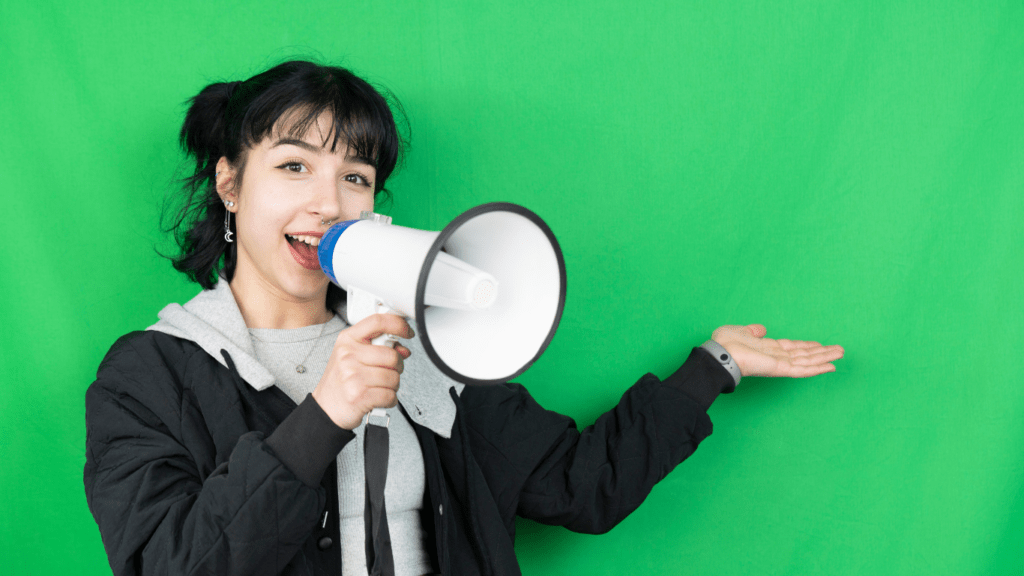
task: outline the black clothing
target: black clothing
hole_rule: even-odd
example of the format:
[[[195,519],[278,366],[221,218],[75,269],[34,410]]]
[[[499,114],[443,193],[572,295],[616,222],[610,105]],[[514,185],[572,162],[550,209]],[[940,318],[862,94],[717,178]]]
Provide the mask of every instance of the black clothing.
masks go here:
[[[310,395],[298,406],[275,386],[258,391],[243,381],[226,351],[227,369],[194,342],[159,332],[131,332],[113,344],[86,395],[87,452],[84,479],[88,504],[97,522],[114,574],[341,575],[336,456],[355,435],[334,425]],[[573,419],[541,408],[520,384],[466,387],[460,395],[449,389],[458,410],[449,440],[413,422],[423,453],[426,481],[422,521],[435,567],[444,575],[521,574],[513,549],[516,515],[586,533],[602,533],[611,529],[643,501],[655,483],[691,454],[713,428],[705,411],[720,391],[731,391],[734,379],[705,349],[694,348],[681,368],[663,382],[649,372],[624,393],[618,405],[580,433]]]

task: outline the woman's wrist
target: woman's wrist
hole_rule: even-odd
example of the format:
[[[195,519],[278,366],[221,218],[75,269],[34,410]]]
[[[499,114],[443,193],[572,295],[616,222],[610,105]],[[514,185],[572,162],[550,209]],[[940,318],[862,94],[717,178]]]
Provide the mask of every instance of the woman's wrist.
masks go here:
[[[323,412],[329,417],[333,424],[344,430],[350,431],[358,427],[362,420],[361,414],[357,417],[351,414],[343,414],[335,407],[327,405],[327,401],[323,396],[323,394],[319,385],[310,395]]]
[[[708,351],[730,374],[735,382],[734,386],[739,384],[742,376],[741,371],[732,354],[721,344],[712,338],[706,341],[701,347]]]
[[[299,405],[277,428],[265,441],[278,458],[306,485],[317,486],[326,470],[347,443],[356,437],[353,432],[336,426],[310,394]]]

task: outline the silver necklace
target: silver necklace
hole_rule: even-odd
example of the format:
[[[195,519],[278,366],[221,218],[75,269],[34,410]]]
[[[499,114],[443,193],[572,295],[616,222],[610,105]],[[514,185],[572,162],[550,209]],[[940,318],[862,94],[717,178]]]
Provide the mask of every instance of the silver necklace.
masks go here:
[[[300,374],[307,372],[304,364],[322,336],[327,324],[331,321],[329,320],[322,325],[320,334],[313,340],[313,343],[306,355],[300,362],[296,364],[296,372]],[[267,345],[267,342],[259,338],[252,333],[252,329],[250,329],[250,336]],[[333,314],[331,320],[334,317]]]

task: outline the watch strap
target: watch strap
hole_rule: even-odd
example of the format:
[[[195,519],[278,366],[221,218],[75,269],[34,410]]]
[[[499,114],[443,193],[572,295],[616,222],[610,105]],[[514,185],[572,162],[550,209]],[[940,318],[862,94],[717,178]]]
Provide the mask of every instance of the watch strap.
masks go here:
[[[735,382],[734,387],[740,382],[742,374],[731,354],[720,344],[712,339],[710,339],[700,346],[710,352],[715,359],[724,367],[728,370]],[[724,392],[730,392],[733,390],[723,391]]]

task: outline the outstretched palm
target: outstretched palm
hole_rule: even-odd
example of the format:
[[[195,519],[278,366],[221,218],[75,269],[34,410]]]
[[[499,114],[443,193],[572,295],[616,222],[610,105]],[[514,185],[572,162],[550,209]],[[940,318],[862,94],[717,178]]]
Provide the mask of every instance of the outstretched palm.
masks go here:
[[[766,326],[758,324],[744,326],[730,325],[720,327],[713,332],[712,339],[722,345],[734,358],[743,376],[786,377],[800,378],[809,377],[837,370],[831,362],[844,357],[844,349],[838,345],[823,346],[819,342],[764,338],[767,332]]]

